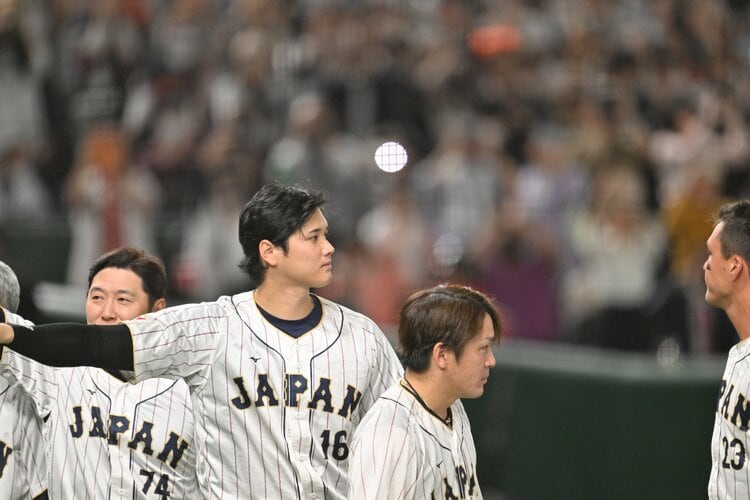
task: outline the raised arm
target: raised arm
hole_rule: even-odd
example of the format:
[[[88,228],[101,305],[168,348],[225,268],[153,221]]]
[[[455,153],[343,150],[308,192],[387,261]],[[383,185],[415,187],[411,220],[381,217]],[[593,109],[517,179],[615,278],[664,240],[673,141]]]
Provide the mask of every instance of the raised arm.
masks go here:
[[[62,323],[37,326],[32,329],[23,326],[1,323],[0,328],[0,343],[19,353],[42,363],[52,366],[91,366],[108,369],[133,371],[133,347],[130,331],[126,325],[87,325],[71,323]],[[2,353],[2,345],[0,345],[0,356]]]

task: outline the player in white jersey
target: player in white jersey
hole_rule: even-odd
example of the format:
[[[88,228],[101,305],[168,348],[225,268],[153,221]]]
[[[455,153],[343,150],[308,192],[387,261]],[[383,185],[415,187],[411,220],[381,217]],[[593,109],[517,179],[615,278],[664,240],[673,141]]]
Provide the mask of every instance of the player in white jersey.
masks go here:
[[[50,463],[49,490],[52,498],[101,499],[133,499],[197,498],[192,414],[187,385],[171,379],[154,379],[135,385],[122,382],[120,374],[94,368],[50,368],[7,349],[0,362],[0,372],[29,395],[39,415],[45,417],[45,440]],[[160,260],[132,247],[123,247],[101,256],[91,267],[86,305],[86,318],[89,323],[105,325],[165,307],[166,272]],[[24,319],[6,312],[7,321],[29,325]]]
[[[46,477],[47,471],[42,430],[42,421],[35,413],[31,402],[20,389],[11,386],[9,382],[0,376],[0,500],[47,499]],[[6,264],[0,261],[0,306],[15,312],[20,301],[20,286],[14,271]]]
[[[361,418],[379,396],[399,378],[403,369],[388,339],[371,319],[310,292],[331,282],[333,247],[327,239],[328,224],[320,208],[326,200],[322,193],[273,183],[258,191],[240,213],[239,234],[245,257],[240,266],[250,279],[250,291],[204,303],[178,306],[147,315],[97,333],[84,326],[50,325],[30,331],[17,327],[0,326],[0,342],[49,362],[94,364],[122,370],[134,370],[137,381],[160,376],[184,379],[190,384],[196,425],[197,467],[202,494],[207,498],[339,499],[347,496],[349,440]],[[85,332],[73,355],[62,344],[81,332]],[[106,335],[107,342],[96,343]]]
[[[451,499],[482,498],[476,474],[476,452],[468,418],[459,398],[476,398],[482,394],[490,369],[495,363],[491,346],[500,339],[502,324],[498,310],[489,298],[477,291],[462,285],[441,285],[413,294],[402,307],[398,332],[399,344],[406,373],[400,381],[381,396],[365,416],[355,432],[351,442],[349,498],[354,500],[377,499]]]
[[[750,499],[750,468],[748,463],[750,446],[748,431],[750,427],[750,347],[750,334],[750,201],[744,200],[727,204],[720,208],[713,231],[707,241],[708,255],[703,267],[706,290],[705,298],[708,303],[724,310],[738,333],[740,342],[730,349],[720,389],[711,444],[712,465],[708,485],[708,497],[712,499],[731,500]]]

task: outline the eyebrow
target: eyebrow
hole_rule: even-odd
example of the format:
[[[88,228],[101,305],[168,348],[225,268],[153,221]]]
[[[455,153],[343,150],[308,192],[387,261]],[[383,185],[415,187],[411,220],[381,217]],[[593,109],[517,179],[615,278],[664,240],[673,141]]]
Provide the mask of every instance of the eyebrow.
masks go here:
[[[320,225],[322,226],[317,226],[313,228],[306,231],[303,227],[300,227],[299,231],[300,233],[303,237],[307,237],[311,235],[323,233],[326,233],[328,229],[328,225]]]
[[[134,297],[136,296],[136,293],[128,289],[119,289],[114,291],[114,295],[122,295],[122,294]],[[88,295],[89,295],[93,292],[107,293],[107,291],[101,287],[96,286],[92,286],[89,290]]]

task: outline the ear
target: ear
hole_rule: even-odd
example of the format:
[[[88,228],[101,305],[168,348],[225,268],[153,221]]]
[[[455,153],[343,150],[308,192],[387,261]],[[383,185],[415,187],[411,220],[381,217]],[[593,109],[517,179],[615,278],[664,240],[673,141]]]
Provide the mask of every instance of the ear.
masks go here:
[[[743,273],[747,266],[745,261],[741,256],[735,255],[730,258],[728,262],[729,270],[732,279],[737,279]]]
[[[165,298],[161,298],[157,300],[156,300],[153,305],[151,309],[151,312],[155,312],[164,309],[166,306],[166,300]]]
[[[268,267],[276,265],[277,261],[275,250],[276,246],[272,244],[269,240],[263,239],[259,244],[259,256],[261,261],[264,265],[264,267]]]
[[[448,362],[449,350],[443,342],[438,342],[433,346],[432,353],[432,363],[438,368],[442,370],[446,368]]]

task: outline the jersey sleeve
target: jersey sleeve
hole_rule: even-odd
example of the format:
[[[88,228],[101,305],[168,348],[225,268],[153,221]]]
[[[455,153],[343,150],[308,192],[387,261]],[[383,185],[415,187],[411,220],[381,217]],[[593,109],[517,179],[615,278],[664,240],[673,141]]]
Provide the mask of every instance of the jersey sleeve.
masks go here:
[[[353,436],[349,461],[349,481],[348,498],[364,499],[403,498],[412,498],[418,483],[419,458],[407,428],[389,425],[390,417],[374,408],[373,413],[357,428]]]
[[[33,408],[38,417],[42,418],[50,412],[58,391],[56,373],[55,369],[20,354],[7,347],[0,353],[0,373],[13,387],[17,388],[30,397],[33,402]],[[17,315],[4,310],[6,322],[31,328],[35,327],[33,323]]]
[[[28,398],[22,397],[19,403],[19,424],[16,430],[17,436],[15,442],[19,443],[17,467],[23,471],[27,481],[31,498],[35,498],[47,490],[47,471],[45,445],[43,434],[43,421],[35,412],[32,401]]]
[[[376,347],[374,365],[375,369],[370,382],[371,394],[371,404],[374,404],[378,397],[395,384],[403,376],[403,367],[391,343],[385,334],[375,325]]]
[[[135,374],[135,379],[139,381],[156,377],[184,379],[193,387],[200,386],[205,382],[207,372],[213,361],[217,336],[226,332],[228,319],[223,309],[218,303],[204,303],[178,306],[142,316],[125,323],[131,331]]]

